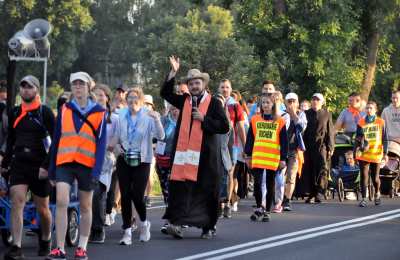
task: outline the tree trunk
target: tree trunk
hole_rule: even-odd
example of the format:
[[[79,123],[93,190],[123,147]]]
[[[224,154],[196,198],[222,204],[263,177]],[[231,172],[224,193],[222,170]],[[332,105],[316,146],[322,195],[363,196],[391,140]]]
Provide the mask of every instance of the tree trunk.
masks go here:
[[[375,31],[370,34],[370,35],[368,39],[368,44],[367,57],[366,64],[367,66],[364,79],[362,85],[361,96],[364,100],[368,100],[374,81],[377,63],[377,58],[379,43],[379,39],[380,37],[379,32]]]

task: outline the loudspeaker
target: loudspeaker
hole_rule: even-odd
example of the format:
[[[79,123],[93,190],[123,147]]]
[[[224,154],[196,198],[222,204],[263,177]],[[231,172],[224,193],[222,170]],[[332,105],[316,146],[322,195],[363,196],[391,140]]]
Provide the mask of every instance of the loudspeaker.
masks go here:
[[[15,55],[19,56],[23,56],[27,57],[31,56],[35,54],[35,44],[33,40],[25,36],[24,31],[19,31],[9,40],[8,44],[9,48]]]
[[[26,37],[33,40],[35,43],[36,49],[40,52],[41,56],[47,56],[48,48],[49,50],[50,44],[48,38],[47,38],[50,33],[52,29],[51,24],[47,21],[43,19],[36,19],[31,21],[25,26],[23,31]]]

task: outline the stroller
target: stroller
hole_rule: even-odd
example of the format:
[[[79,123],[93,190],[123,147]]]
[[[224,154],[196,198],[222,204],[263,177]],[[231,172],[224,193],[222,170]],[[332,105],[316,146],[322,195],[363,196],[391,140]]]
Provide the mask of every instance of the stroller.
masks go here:
[[[75,185],[71,187],[70,203],[68,207],[68,216],[66,240],[67,245],[72,246],[77,246],[79,238],[79,223],[80,217],[79,202],[77,194],[77,188]],[[0,197],[0,231],[4,246],[12,246],[12,238],[10,230],[11,224],[11,202],[8,196],[4,197]],[[32,231],[40,236],[40,217],[33,202],[29,198],[30,194],[28,191],[28,199],[25,206],[23,214],[23,224],[24,228]],[[53,225],[52,229],[55,230],[55,213],[56,209],[55,198],[55,187],[50,196],[50,209],[53,219],[52,221]]]
[[[385,195],[389,195],[392,199],[397,192],[397,184],[399,180],[400,166],[400,144],[393,141],[389,141],[388,152],[389,161],[380,169],[381,189],[381,193]]]
[[[359,199],[359,195],[360,171],[358,167],[352,168],[344,167],[346,162],[345,153],[349,151],[353,151],[354,144],[353,143],[352,138],[344,134],[337,134],[335,138],[335,150],[333,155],[331,159],[331,167],[328,180],[327,198],[330,194],[334,200],[336,192],[341,203],[346,197],[346,192],[355,192],[357,199]]]

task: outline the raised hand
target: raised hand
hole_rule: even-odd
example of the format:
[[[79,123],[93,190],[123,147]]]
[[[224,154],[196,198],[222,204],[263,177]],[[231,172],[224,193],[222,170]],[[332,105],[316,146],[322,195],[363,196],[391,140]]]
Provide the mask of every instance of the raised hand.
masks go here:
[[[170,56],[172,57],[169,57],[170,64],[171,66],[171,70],[176,73],[179,69],[180,65],[180,61],[179,57],[175,56]]]

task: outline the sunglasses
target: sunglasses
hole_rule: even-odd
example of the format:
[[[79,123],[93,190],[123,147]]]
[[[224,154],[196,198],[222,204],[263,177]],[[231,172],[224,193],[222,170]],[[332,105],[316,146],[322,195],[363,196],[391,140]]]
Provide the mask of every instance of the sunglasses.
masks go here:
[[[297,101],[294,99],[288,99],[287,102],[290,103],[295,103]]]

